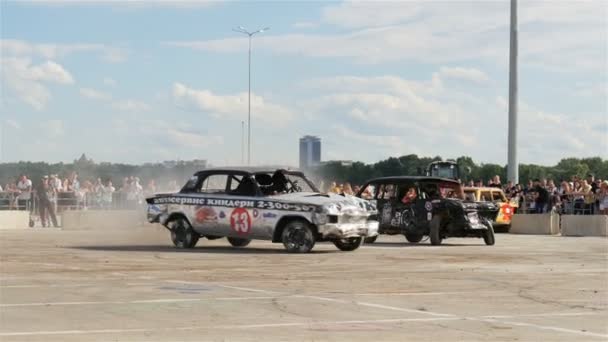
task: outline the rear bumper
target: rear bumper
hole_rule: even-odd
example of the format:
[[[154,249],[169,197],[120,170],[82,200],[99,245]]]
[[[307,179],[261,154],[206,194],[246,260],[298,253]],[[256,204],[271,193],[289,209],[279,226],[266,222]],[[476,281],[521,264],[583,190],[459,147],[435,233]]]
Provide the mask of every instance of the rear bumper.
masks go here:
[[[340,239],[356,237],[370,237],[377,236],[379,224],[377,221],[368,221],[364,223],[337,223],[333,224],[329,223],[317,226],[319,232],[324,239]]]

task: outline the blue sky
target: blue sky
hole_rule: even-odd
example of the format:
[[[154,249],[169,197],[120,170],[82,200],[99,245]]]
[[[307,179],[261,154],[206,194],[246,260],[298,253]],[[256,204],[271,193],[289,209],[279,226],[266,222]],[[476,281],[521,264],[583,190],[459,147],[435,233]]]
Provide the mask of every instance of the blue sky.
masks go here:
[[[374,162],[387,157],[415,153],[419,155],[453,157],[468,155],[481,162],[506,163],[508,71],[509,1],[288,2],[38,1],[2,1],[1,6],[1,87],[2,161],[32,160],[71,161],[84,152],[97,161],[137,163],[177,159],[207,159],[214,165],[241,165],[241,123],[247,116],[247,38],[230,29],[242,25],[249,29],[272,28],[253,39],[252,78],[252,162],[297,165],[298,137],[308,134],[321,136],[323,159],[344,159]],[[553,164],[563,157],[608,156],[608,4],[600,1],[520,1],[520,118],[519,153],[521,163]]]

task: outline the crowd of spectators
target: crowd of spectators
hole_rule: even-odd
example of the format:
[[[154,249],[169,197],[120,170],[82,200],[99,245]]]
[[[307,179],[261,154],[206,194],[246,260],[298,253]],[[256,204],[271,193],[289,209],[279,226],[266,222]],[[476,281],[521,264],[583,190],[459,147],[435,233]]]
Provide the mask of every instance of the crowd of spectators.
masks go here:
[[[566,214],[582,214],[586,215],[597,214],[608,215],[608,181],[595,178],[593,174],[588,174],[586,178],[581,178],[573,175],[569,180],[563,180],[557,183],[552,179],[538,179],[530,180],[525,185],[509,183],[502,184],[499,176],[495,176],[484,185],[483,181],[469,181],[466,186],[481,186],[501,188],[508,199],[517,203],[519,212],[534,213],[541,213],[554,212]]]
[[[582,215],[601,214],[608,215],[608,180],[596,179],[593,174],[588,174],[586,178],[581,178],[573,175],[570,180],[564,180],[558,183],[551,179],[539,179],[529,180],[525,185],[519,184],[514,184],[510,181],[505,184],[501,182],[500,176],[496,175],[486,182],[482,180],[470,180],[465,183],[465,187],[492,187],[502,189],[509,201],[516,203],[518,212],[523,213],[545,213],[553,211],[562,214],[573,214]],[[330,182],[325,186],[321,183],[321,191],[330,193],[354,195],[360,191],[360,186],[346,183],[339,184],[335,182]],[[366,197],[371,198],[371,193]]]
[[[68,209],[133,209],[143,204],[145,197],[160,192],[173,192],[179,189],[177,181],[170,181],[160,188],[154,179],[149,179],[144,187],[137,176],[124,177],[119,185],[115,186],[111,179],[88,179],[81,182],[76,171],[62,176],[55,174],[46,175],[37,181],[29,179],[26,175],[21,175],[14,181],[0,187],[0,209],[16,210],[33,210],[34,204],[41,210],[52,213]],[[588,174],[586,178],[572,177],[568,180],[563,180],[557,183],[552,179],[534,179],[525,184],[502,183],[498,175],[484,183],[482,180],[471,180],[463,184],[468,187],[492,187],[501,188],[509,200],[518,204],[518,211],[528,213],[545,213],[551,211],[570,214],[608,214],[608,180],[596,179],[593,174]],[[320,191],[346,195],[356,195],[360,190],[360,185],[352,185],[348,182],[340,184],[333,182],[326,184],[322,182]]]
[[[120,185],[115,186],[111,179],[98,178],[81,181],[76,172],[72,172],[62,177],[56,174],[46,175],[37,180],[30,179],[25,175],[21,175],[14,182],[10,182],[4,186],[0,185],[0,210],[44,210],[51,213],[62,210],[79,209],[133,209],[143,204],[145,197],[161,191],[175,191],[179,189],[176,181],[169,181],[165,187],[159,188],[155,180],[151,179],[143,187],[140,179],[136,176],[124,177]],[[46,214],[40,216],[50,216]]]

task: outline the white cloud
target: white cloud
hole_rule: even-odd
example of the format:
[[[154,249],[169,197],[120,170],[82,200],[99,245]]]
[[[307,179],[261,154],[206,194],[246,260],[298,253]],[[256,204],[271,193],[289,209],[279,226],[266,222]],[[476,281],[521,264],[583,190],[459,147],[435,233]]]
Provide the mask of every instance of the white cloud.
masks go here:
[[[91,100],[102,101],[107,102],[113,109],[125,112],[143,112],[148,111],[152,108],[148,103],[141,101],[132,99],[118,100],[114,100],[111,94],[94,89],[90,88],[80,88],[79,93],[84,97]]]
[[[21,127],[21,125],[17,121],[10,119],[6,119],[5,121],[4,119],[5,124],[9,127],[13,129],[20,129]]]
[[[74,53],[99,53],[103,60],[112,63],[118,63],[126,61],[129,52],[123,48],[115,47],[102,44],[77,43],[71,44],[41,43],[32,43],[24,40],[8,39],[2,39],[0,42],[0,50],[4,54],[11,56],[26,57],[39,57],[47,59],[58,59]]]
[[[113,79],[109,77],[105,77],[103,80],[103,84],[111,87],[116,86],[117,82]]]
[[[89,88],[80,88],[79,92],[83,97],[94,100],[108,100],[112,97],[109,94]]]
[[[15,0],[18,2],[31,5],[58,6],[111,6],[124,9],[151,8],[159,7],[178,8],[190,9],[195,8],[206,8],[215,6],[224,2],[223,0],[140,0]]]
[[[175,83],[173,87],[173,95],[174,99],[178,105],[192,108],[206,112],[212,116],[218,118],[228,117],[231,118],[244,118],[248,110],[248,93],[244,92],[234,95],[218,95],[208,90],[197,90],[189,87],[181,83]],[[286,108],[280,105],[268,102],[262,97],[252,93],[251,96],[251,111],[253,117],[272,123],[284,123],[290,120],[293,116],[292,112]]]
[[[433,73],[436,77],[426,81],[412,81],[395,76],[367,77],[342,76],[316,79],[305,82],[302,86],[324,92],[319,98],[311,99],[307,105],[314,113],[320,123],[339,122],[331,129],[323,132],[322,136],[329,137],[332,148],[332,156],[356,156],[367,161],[409,153],[455,157],[466,154],[487,162],[506,163],[507,101],[503,96],[497,96],[503,90],[494,86],[480,93],[471,89],[464,89],[459,85],[440,82],[442,77],[446,77],[445,70]],[[608,138],[605,113],[557,113],[537,108],[519,99],[519,124],[520,158],[522,162],[529,163],[554,164],[565,156],[607,156],[604,147],[608,146]],[[343,138],[334,138],[334,133]]]
[[[450,67],[441,67],[439,73],[440,77],[459,80],[469,81],[475,83],[485,83],[489,81],[489,77],[482,71],[478,69],[474,68]]]
[[[53,120],[48,120],[41,123],[40,127],[41,131],[45,132],[48,137],[52,139],[55,139],[61,137],[65,135],[65,131],[64,122],[61,120],[55,119],[51,119]]]
[[[134,100],[128,99],[130,100],[126,100],[116,101],[112,103],[112,107],[118,110],[125,111],[138,112],[150,110],[151,106],[146,103],[142,101]]]
[[[11,91],[21,100],[38,110],[43,110],[52,97],[46,84],[73,84],[74,80],[70,73],[60,65],[52,61],[48,61],[38,64],[33,64],[29,58],[6,57],[1,59],[2,73],[2,81],[7,87]]]
[[[509,43],[509,2],[472,1],[468,2],[386,2],[356,1],[326,6],[322,19],[327,23],[348,29],[339,33],[319,34],[299,34],[267,35],[256,37],[256,49],[266,49],[277,53],[311,57],[344,58],[357,63],[373,64],[394,61],[410,61],[428,63],[452,63],[477,60],[488,61],[501,66],[507,65]],[[521,64],[567,72],[581,72],[605,71],[606,43],[608,36],[605,1],[561,2],[536,1],[520,3],[520,24],[519,31]],[[248,42],[239,36],[231,38],[203,41],[167,42],[169,46],[184,47],[206,51],[223,52],[246,51]]]

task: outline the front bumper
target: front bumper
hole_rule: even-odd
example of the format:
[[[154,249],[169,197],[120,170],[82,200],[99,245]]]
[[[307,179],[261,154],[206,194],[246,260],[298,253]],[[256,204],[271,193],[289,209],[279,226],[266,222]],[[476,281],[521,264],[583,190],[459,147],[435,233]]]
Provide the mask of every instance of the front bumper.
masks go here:
[[[363,223],[328,223],[317,226],[319,234],[325,239],[341,239],[357,237],[372,237],[378,235],[379,222],[375,221],[367,221]]]

